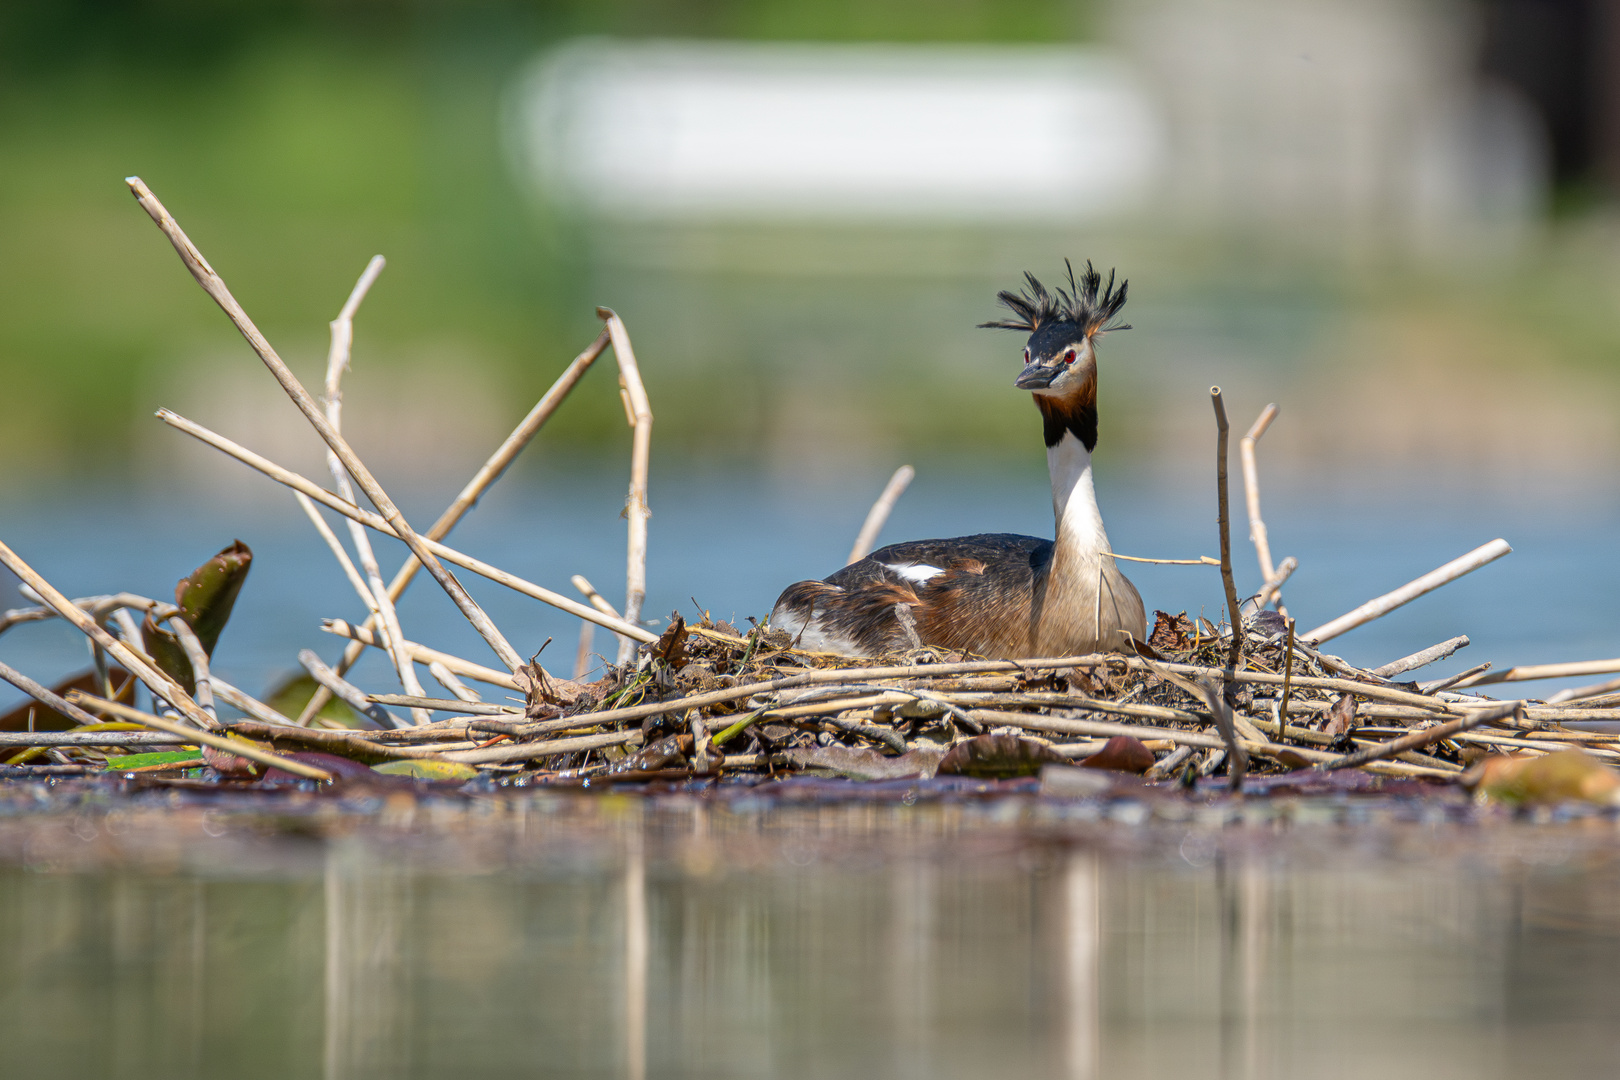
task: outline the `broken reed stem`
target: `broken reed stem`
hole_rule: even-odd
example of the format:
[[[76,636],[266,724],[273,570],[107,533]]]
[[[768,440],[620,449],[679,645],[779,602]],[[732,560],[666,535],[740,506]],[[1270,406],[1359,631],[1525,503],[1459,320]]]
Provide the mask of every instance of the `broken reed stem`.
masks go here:
[[[1471,710],[1464,716],[1390,740],[1317,765],[1318,770],[1327,771],[1360,766],[1428,745],[1485,723],[1510,717],[1523,721],[1524,701],[1509,701],[1496,705]]]
[[[65,596],[34,570],[4,543],[0,541],[0,562],[37,593],[44,603],[91,638],[138,678],[160,699],[169,703],[194,722],[207,730],[218,725],[179,684],[104,629],[95,617],[76,606]]]
[[[599,307],[596,314],[605,321],[620,371],[620,386],[633,432],[630,480],[625,510],[627,522],[627,554],[626,599],[622,617],[626,622],[638,625],[646,592],[647,519],[651,516],[648,501],[648,480],[651,432],[653,417],[627,330],[617,315],[609,308]],[[623,666],[634,658],[636,645],[631,638],[621,635],[617,662]]]
[[[378,609],[370,588],[361,576],[338,539],[322,517],[312,501],[300,491],[294,490],[293,495],[338,562],[346,577],[365,607],[375,616]]]
[[[1255,547],[1262,581],[1267,583],[1257,604],[1258,609],[1264,609],[1269,601],[1265,598],[1268,591],[1275,592],[1269,585],[1277,574],[1277,568],[1273,565],[1267,530],[1261,515],[1259,486],[1255,447],[1278,413],[1278,406],[1273,403],[1267,405],[1246,434],[1240,441],[1240,458],[1244,481],[1246,505],[1250,526],[1250,537]]]
[[[342,375],[351,365],[354,314],[387,262],[377,254],[369,261],[337,317],[330,324],[330,342],[324,389],[326,417],[334,433],[342,430]],[[371,601],[366,605],[372,617],[380,621],[388,639],[388,652],[402,687],[407,694],[420,694],[424,692],[409,656],[396,646],[404,637],[394,605],[389,597],[374,550],[364,527],[351,520],[347,524],[354,548],[366,575]],[[327,454],[328,468],[339,496],[351,503],[357,503],[349,477],[337,455],[329,448]],[[429,718],[425,714],[412,717],[418,723],[425,723]]]
[[[1390,592],[1376,598],[1302,636],[1304,640],[1311,641],[1318,645],[1375,619],[1421,596],[1511,552],[1512,548],[1505,540],[1498,538]]]
[[[1620,689],[1620,679],[1614,679],[1603,683],[1568,689],[1556,693],[1547,699],[1547,703],[1551,705],[1605,695]]]
[[[1217,424],[1217,484],[1221,571],[1228,606],[1232,637],[1227,665],[1234,670],[1241,664],[1244,633],[1232,568],[1229,515],[1228,482],[1228,448],[1229,426],[1220,387],[1214,386],[1209,389]]]
[[[220,306],[375,507],[399,539],[414,553],[509,670],[516,672],[524,665],[520,656],[451,573],[440,562],[413,529],[366,466],[337,431],[333,429],[315,401],[265,339],[221,279],[148,187],[136,176],[126,181],[139,203],[170,240],[189,271],[208,294]]]
[[[592,343],[574,359],[543,396],[489,458],[424,535],[430,540],[441,541],[505,471],[545,424],[611,341],[605,328]],[[391,581],[387,593],[396,604],[422,565],[412,553]],[[298,718],[299,726],[304,726],[332,696],[326,688],[320,686]],[[343,676],[363,653],[365,646],[357,642],[350,642],[334,669]],[[364,625],[370,627],[374,622],[368,619]]]
[[[856,537],[845,565],[856,563],[872,551],[877,537],[886,523],[896,503],[915,477],[915,470],[910,464],[902,466],[895,471],[870,509]]]
[[[393,526],[380,516],[343,500],[298,474],[285,469],[215,433],[166,409],[159,409],[157,414],[164,422],[232,456],[276,481],[305,494],[315,501],[384,535],[397,536]],[[622,620],[612,619],[588,607],[464,554],[437,541],[417,538],[422,545],[445,560],[540,601],[646,643],[656,642],[658,635]]]
[[[261,749],[243,740],[231,739],[187,727],[124,705],[95,697],[76,690],[69,692],[69,700],[162,731],[183,737],[186,742],[208,746],[305,778],[320,781],[331,781],[334,777],[326,770]]]
[[[101,723],[99,719],[72,704],[46,687],[0,661],[0,677],[45,706],[52,709],[80,725],[90,725]]]
[[[1450,656],[1460,649],[1470,644],[1470,639],[1465,635],[1459,635],[1433,646],[1376,668],[1371,669],[1368,673],[1376,677],[1387,678],[1426,666]]]

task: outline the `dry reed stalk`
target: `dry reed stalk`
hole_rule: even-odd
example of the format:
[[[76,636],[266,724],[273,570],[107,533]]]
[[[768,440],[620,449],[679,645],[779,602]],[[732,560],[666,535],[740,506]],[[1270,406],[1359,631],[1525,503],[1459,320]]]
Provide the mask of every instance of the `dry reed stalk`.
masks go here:
[[[575,358],[526,416],[493,453],[424,535],[431,540],[442,540],[500,477],[545,424],[610,342],[609,333],[604,329],[590,346]],[[413,553],[406,560],[390,583],[386,593],[396,604],[422,565]],[[320,686],[300,715],[297,722],[303,727],[331,698],[330,692]],[[365,645],[352,641],[333,669],[343,676],[363,653]],[[364,625],[369,629],[373,624],[369,618]]]
[[[362,577],[333,531],[329,527],[312,501],[301,491],[294,490],[293,494],[298,503],[334,556],[363,605],[375,616],[379,609],[370,587]]]
[[[342,432],[342,375],[351,365],[354,314],[387,262],[377,254],[368,263],[336,318],[329,324],[330,342],[324,389],[326,417],[334,432]],[[350,519],[348,526],[352,543],[365,573],[372,601],[367,605],[372,619],[379,620],[386,635],[389,655],[405,693],[421,695],[424,691],[409,656],[396,645],[404,636],[394,605],[388,594],[374,550],[364,527]],[[358,503],[342,463],[329,447],[327,454],[328,469],[340,497],[351,503]],[[427,722],[428,716],[412,717],[418,723]]]
[[[1255,450],[1257,442],[1264,434],[1278,413],[1278,406],[1273,403],[1267,405],[1246,434],[1240,441],[1240,457],[1245,487],[1246,506],[1250,524],[1250,537],[1255,547],[1262,580],[1265,584],[1257,601],[1257,609],[1264,609],[1270,601],[1270,594],[1277,594],[1279,612],[1286,617],[1286,609],[1281,605],[1279,589],[1287,574],[1273,584],[1278,575],[1279,568],[1273,565],[1267,530],[1261,515],[1258,476]]]
[[[1615,673],[1620,670],[1620,658],[1604,660],[1536,665],[1520,665],[1497,672],[1471,677],[1456,684],[1457,688],[1472,687],[1498,683]]]
[[[1556,693],[1546,700],[1549,705],[1601,696],[1620,690],[1620,679],[1615,679],[1602,683],[1576,688],[1570,688]]]
[[[506,716],[522,717],[525,713],[522,708],[486,702],[391,694],[366,694],[365,699],[369,702],[381,705],[430,711],[443,711],[473,715]]]
[[[1255,599],[1256,609],[1261,610],[1270,604],[1274,598],[1278,601],[1278,613],[1286,615],[1286,607],[1280,602],[1280,588],[1298,567],[1296,557],[1288,556],[1277,566],[1273,575],[1265,581]]]
[[[910,465],[903,465],[895,471],[870,509],[859,531],[846,561],[846,565],[859,561],[872,551],[877,538],[898,500],[915,477],[915,469]]]
[[[653,416],[627,331],[618,316],[610,308],[598,307],[597,313],[606,323],[620,371],[620,386],[628,420],[633,430],[630,480],[625,511],[627,522],[627,563],[626,596],[622,619],[638,626],[646,591],[647,520],[650,516],[648,501],[648,481],[651,431]],[[634,658],[635,646],[633,639],[621,634],[617,663],[624,666]]]
[[[393,746],[366,738],[362,733],[341,729],[319,729],[305,728],[294,725],[277,725],[243,721],[229,725],[230,730],[248,737],[269,741],[329,749],[344,749],[366,755],[397,760],[442,760],[435,751],[419,747]]]
[[[228,316],[305,417],[325,441],[398,538],[413,552],[509,670],[517,672],[524,663],[499,630],[412,528],[366,466],[337,431],[333,429],[315,401],[266,340],[207,261],[148,187],[136,176],[126,180],[139,203],[170,240],[193,277]]]
[[[293,721],[278,711],[250,696],[217,676],[209,675],[209,681],[214,692],[221,700],[256,720],[266,723],[280,725],[293,725]]]
[[[1465,635],[1460,635],[1413,654],[1369,670],[1369,674],[1383,678],[1387,678],[1423,667],[1449,657],[1462,648],[1470,645],[1470,639]]]
[[[458,700],[465,702],[482,702],[481,696],[466,685],[440,661],[429,661],[429,671],[440,685],[451,692]]]
[[[573,675],[574,681],[583,681],[590,670],[590,659],[594,642],[594,634],[595,624],[581,619],[580,629]]]
[[[208,654],[178,607],[171,604],[155,604],[151,612],[155,624],[169,623],[191,668],[194,685],[194,698],[198,705],[218,724],[210,679]]]
[[[449,760],[472,765],[487,765],[526,761],[554,755],[601,749],[640,742],[644,736],[638,728],[626,731],[521,744],[507,744],[488,748],[446,753],[442,756]]]
[[[101,627],[96,618],[78,607],[34,570],[4,543],[0,541],[0,562],[34,591],[47,605],[97,643],[147,686],[158,698],[171,704],[190,720],[207,730],[217,726],[215,722],[179,684]]]
[[[149,727],[184,737],[185,742],[209,746],[308,779],[327,782],[334,778],[325,770],[264,750],[240,740],[234,740],[206,732],[196,731],[185,726],[124,705],[75,691],[69,691],[71,700]]]
[[[146,731],[52,731],[48,732],[0,732],[0,747],[10,748],[25,747],[83,748],[98,749],[112,748],[127,749],[184,746],[190,738]]]
[[[284,485],[302,492],[315,501],[384,535],[397,536],[393,526],[380,516],[348,503],[298,474],[283,468],[223,437],[166,409],[160,409],[157,414],[164,422],[222,451]],[[464,554],[437,541],[418,538],[420,544],[447,561],[537,600],[646,643],[656,642],[658,636],[641,627],[605,616],[588,607]]]
[[[414,642],[406,641],[405,646],[418,663],[440,663],[449,671],[460,676],[513,691],[522,692],[522,688],[510,674],[486,667],[440,651],[431,649]],[[348,638],[362,645],[382,649],[382,642],[373,630],[335,619],[323,620],[322,631]]]
[[[1471,710],[1465,715],[1429,728],[1421,729],[1395,739],[1320,763],[1317,767],[1323,771],[1362,766],[1410,750],[1414,750],[1452,736],[1491,721],[1511,717],[1522,718],[1524,701],[1510,701],[1487,707]]]
[[[385,729],[411,726],[393,714],[368,700],[366,694],[338,675],[322,661],[313,650],[305,649],[299,651],[298,658],[300,663],[317,683],[328,688],[333,694],[357,712],[368,717]]]
[[[1421,596],[1511,552],[1512,548],[1505,540],[1498,538],[1390,592],[1376,598],[1302,636],[1304,640],[1313,641],[1318,645],[1386,614]]]
[[[39,702],[58,712],[81,725],[91,725],[100,723],[99,719],[73,705],[43,685],[4,663],[0,661],[0,677]]]
[[[617,619],[621,618],[618,612],[595,588],[583,575],[576,574],[571,576],[571,582],[593,608],[610,617]]]
[[[1422,682],[1418,684],[1419,692],[1426,694],[1434,694],[1462,684],[1473,677],[1489,670],[1492,666],[1491,662],[1487,661],[1447,678]]]
[[[1234,670],[1241,665],[1244,633],[1232,568],[1229,517],[1228,482],[1228,449],[1229,425],[1220,388],[1214,385],[1209,391],[1217,423],[1217,484],[1221,571],[1228,606],[1232,635],[1228,661],[1228,666]]]

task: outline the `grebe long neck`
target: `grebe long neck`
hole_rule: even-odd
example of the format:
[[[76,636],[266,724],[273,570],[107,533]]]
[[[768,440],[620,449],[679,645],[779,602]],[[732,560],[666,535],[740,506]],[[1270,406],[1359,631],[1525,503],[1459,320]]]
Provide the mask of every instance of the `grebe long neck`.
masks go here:
[[[1047,448],[1056,528],[1055,540],[1057,545],[1077,553],[1098,553],[1110,550],[1094,491],[1091,454],[1072,431],[1065,430],[1056,444]]]

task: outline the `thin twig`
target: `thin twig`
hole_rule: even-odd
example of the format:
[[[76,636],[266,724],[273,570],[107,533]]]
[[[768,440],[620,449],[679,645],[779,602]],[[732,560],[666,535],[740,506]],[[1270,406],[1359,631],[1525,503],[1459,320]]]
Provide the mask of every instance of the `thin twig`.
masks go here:
[[[1232,566],[1229,519],[1228,482],[1228,447],[1229,425],[1220,388],[1215,385],[1209,389],[1217,424],[1217,484],[1221,571],[1229,612],[1232,635],[1227,665],[1234,670],[1241,665],[1244,633]]]
[[[1306,640],[1320,644],[1377,618],[1423,595],[1511,552],[1512,548],[1505,540],[1496,539],[1390,592],[1376,598],[1302,636]]]
[[[292,725],[293,721],[276,710],[241,691],[236,687],[214,675],[209,675],[209,682],[214,692],[221,700],[256,720],[267,723],[281,725]]]
[[[574,359],[527,415],[500,445],[424,535],[430,540],[442,540],[504,472],[544,425],[611,341],[605,328],[590,346]],[[422,565],[413,554],[408,557],[389,585],[388,596],[396,604]],[[331,698],[330,692],[320,686],[300,715],[298,723],[304,726]],[[347,645],[334,670],[343,676],[364,652],[364,645],[356,642]],[[368,619],[364,625],[369,629],[374,623]]]
[[[213,269],[152,192],[137,176],[126,180],[138,202],[171,241],[189,271],[232,321],[306,418],[325,441],[398,538],[414,553],[509,670],[517,672],[524,661],[452,574],[444,566],[413,529],[366,466],[337,431],[333,429],[315,401],[259,331]]]
[[[1280,602],[1280,588],[1297,568],[1297,559],[1289,555],[1276,568],[1272,577],[1266,580],[1255,599],[1256,609],[1260,610],[1269,605],[1274,597],[1279,600],[1278,611],[1286,616],[1286,608]]]
[[[465,702],[481,702],[482,698],[477,692],[468,687],[440,660],[429,661],[429,671],[439,683],[459,700]],[[593,624],[583,623],[588,626]]]
[[[343,500],[298,474],[285,469],[217,434],[166,409],[160,409],[157,414],[164,422],[222,451],[287,486],[302,492],[318,503],[386,535],[397,535],[393,526],[381,517]],[[588,607],[455,550],[440,542],[419,538],[422,545],[445,560],[533,598],[643,642],[655,642],[659,636],[623,620],[611,619]]]
[[[870,509],[853,543],[846,565],[855,563],[871,552],[877,538],[898,500],[915,477],[915,469],[910,465],[903,465],[895,471]]]
[[[638,625],[646,592],[647,521],[650,516],[648,501],[648,480],[651,432],[653,416],[627,331],[618,316],[610,308],[598,307],[597,313],[606,323],[620,371],[620,384],[628,419],[633,429],[630,481],[625,510],[627,522],[627,583],[623,619],[629,623]],[[624,665],[634,657],[636,647],[633,639],[621,634],[617,663]]]
[[[1547,699],[1548,704],[1557,704],[1605,695],[1620,689],[1620,679],[1615,679],[1602,683],[1576,688],[1570,688],[1556,693]]]

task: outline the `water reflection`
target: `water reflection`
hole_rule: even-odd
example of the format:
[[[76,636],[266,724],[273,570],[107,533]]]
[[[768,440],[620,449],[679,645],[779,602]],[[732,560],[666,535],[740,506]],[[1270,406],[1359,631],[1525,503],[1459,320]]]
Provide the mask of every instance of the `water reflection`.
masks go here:
[[[165,870],[144,856],[103,872],[46,871],[39,854],[73,833],[40,831],[18,866],[0,872],[0,918],[13,932],[0,960],[7,1057],[16,1075],[219,1076],[667,1076],[1122,1077],[1598,1074],[1620,1063],[1612,990],[1620,954],[1620,894],[1610,838],[1574,824],[1492,830],[1421,826],[1167,832],[1156,826],[1034,833],[964,818],[952,807],[751,812],[699,804],[642,817],[634,808],[591,828],[501,819],[492,838],[271,840],[272,860],[185,858]],[[224,844],[254,824],[231,822]]]

